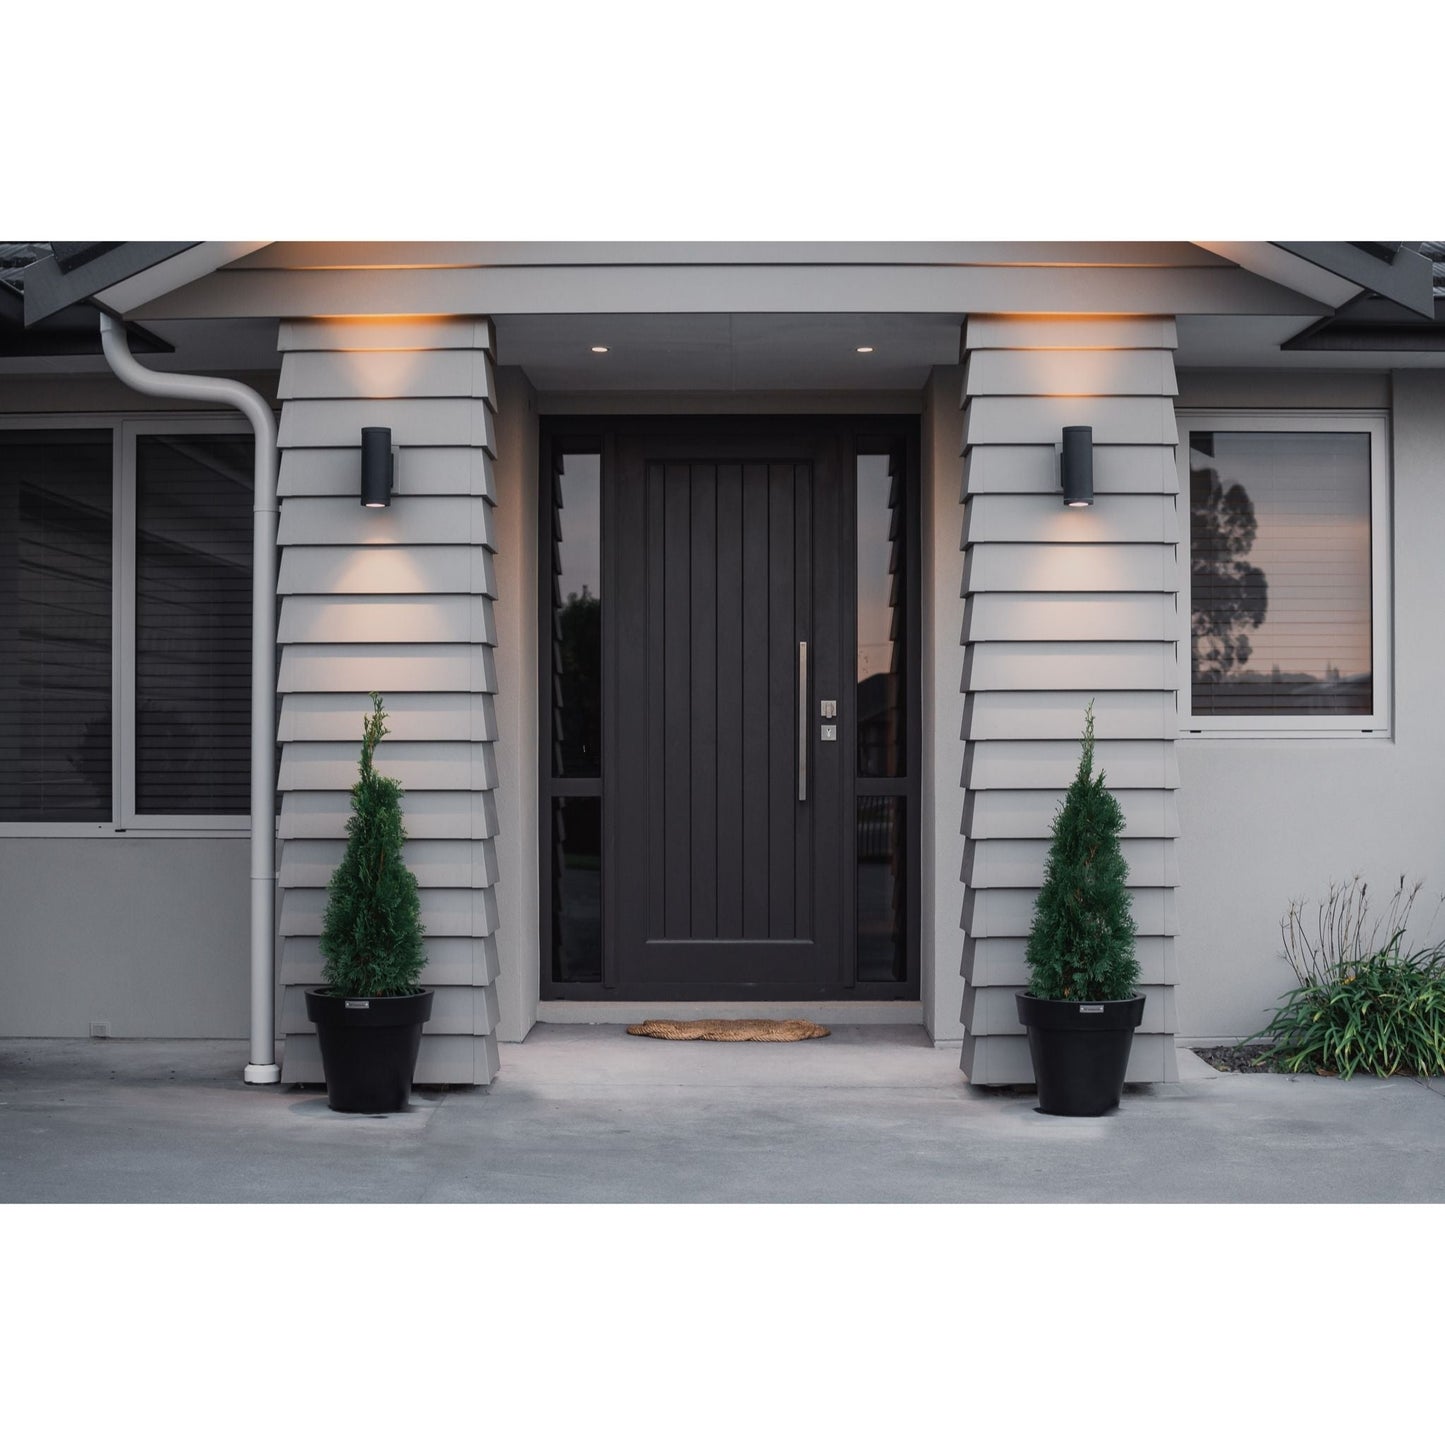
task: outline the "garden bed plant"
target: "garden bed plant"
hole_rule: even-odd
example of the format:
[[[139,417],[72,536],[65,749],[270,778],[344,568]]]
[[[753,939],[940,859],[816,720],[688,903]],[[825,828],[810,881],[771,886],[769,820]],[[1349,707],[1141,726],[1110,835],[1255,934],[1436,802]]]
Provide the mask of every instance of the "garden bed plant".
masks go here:
[[[1239,1046],[1198,1050],[1202,1058],[1229,1071],[1310,1072],[1348,1078],[1356,1073],[1430,1075],[1445,1074],[1445,943],[1410,948],[1406,942],[1410,914],[1422,887],[1418,882],[1407,888],[1402,877],[1383,914],[1371,919],[1369,886],[1357,876],[1347,884],[1334,884],[1312,915],[1303,902],[1292,902],[1280,925],[1285,955],[1298,984],[1281,996],[1270,1023]]]

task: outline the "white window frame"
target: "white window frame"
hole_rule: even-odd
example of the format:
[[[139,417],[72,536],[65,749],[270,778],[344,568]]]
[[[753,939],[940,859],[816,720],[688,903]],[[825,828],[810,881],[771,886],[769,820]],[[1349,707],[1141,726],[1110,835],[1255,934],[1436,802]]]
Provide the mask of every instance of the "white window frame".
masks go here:
[[[1391,734],[1392,664],[1392,487],[1388,412],[1380,410],[1225,410],[1180,408],[1175,412],[1180,437],[1176,450],[1180,484],[1182,556],[1179,617],[1179,643],[1181,678],[1179,712],[1182,737],[1229,737],[1262,739],[1389,738]],[[1366,432],[1370,437],[1370,485],[1373,714],[1342,716],[1338,714],[1282,717],[1194,715],[1192,709],[1192,537],[1189,514],[1190,474],[1190,433],[1194,431],[1249,432]]]
[[[108,821],[0,822],[0,838],[24,838],[118,836],[171,837],[250,837],[249,815],[138,814],[135,810],[136,733],[135,729],[136,651],[135,607],[137,486],[136,471],[137,437],[148,434],[252,435],[244,421],[226,414],[157,412],[0,416],[0,428],[8,430],[108,430],[112,436],[113,477],[112,594],[111,629],[112,764],[111,817]]]

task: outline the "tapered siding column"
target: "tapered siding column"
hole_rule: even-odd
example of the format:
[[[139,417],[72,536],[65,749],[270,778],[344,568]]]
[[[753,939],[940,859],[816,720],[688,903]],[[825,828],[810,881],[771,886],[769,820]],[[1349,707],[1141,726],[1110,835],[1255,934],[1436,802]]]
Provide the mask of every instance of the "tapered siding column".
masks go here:
[[[1173,319],[1129,317],[1071,318],[978,316],[965,326],[963,536],[965,805],[963,1070],[974,1084],[1031,1083],[1032,1067],[1012,996],[1026,983],[1025,945],[1056,808],[1077,767],[1085,708],[1095,702],[1098,764],[1122,806],[1146,1012],[1133,1044],[1128,1079],[1137,1082],[1174,1080],[1175,982],[1177,596],[1179,579]],[[1058,448],[1064,425],[1093,427],[1095,506],[1066,509],[1059,489]]]
[[[496,734],[493,599],[495,400],[491,325],[483,318],[305,320],[282,323],[279,619],[280,853],[283,1081],[316,1082],[322,1077],[314,1033],[305,1016],[303,989],[321,982],[320,932],[329,877],[341,856],[369,691],[383,694],[390,732],[378,750],[377,767],[405,788],[406,861],[419,881],[428,962],[421,981],[437,991],[416,1071],[417,1083],[488,1084],[497,1073]],[[361,428],[387,425],[400,452],[391,508],[372,511],[359,506]]]

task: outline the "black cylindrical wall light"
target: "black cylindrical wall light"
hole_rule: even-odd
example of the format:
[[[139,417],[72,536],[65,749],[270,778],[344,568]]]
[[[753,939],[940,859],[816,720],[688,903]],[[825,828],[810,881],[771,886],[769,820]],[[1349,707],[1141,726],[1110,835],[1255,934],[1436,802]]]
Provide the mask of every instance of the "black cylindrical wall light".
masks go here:
[[[1070,507],[1090,507],[1094,500],[1092,453],[1092,428],[1088,426],[1069,426],[1063,428],[1060,475],[1065,504]]]
[[[382,508],[390,505],[393,480],[393,457],[390,427],[364,427],[362,431],[361,506],[372,508]]]

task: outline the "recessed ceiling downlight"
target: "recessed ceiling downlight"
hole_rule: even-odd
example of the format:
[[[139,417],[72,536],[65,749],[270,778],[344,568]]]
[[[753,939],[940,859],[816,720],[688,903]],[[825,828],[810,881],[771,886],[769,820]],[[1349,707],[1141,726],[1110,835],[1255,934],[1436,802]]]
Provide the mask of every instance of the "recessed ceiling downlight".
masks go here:
[[[610,349],[605,345],[595,345],[591,347],[591,351],[596,354],[606,354]]]
[[[873,353],[874,349],[870,344],[856,347],[857,354],[869,354]]]

